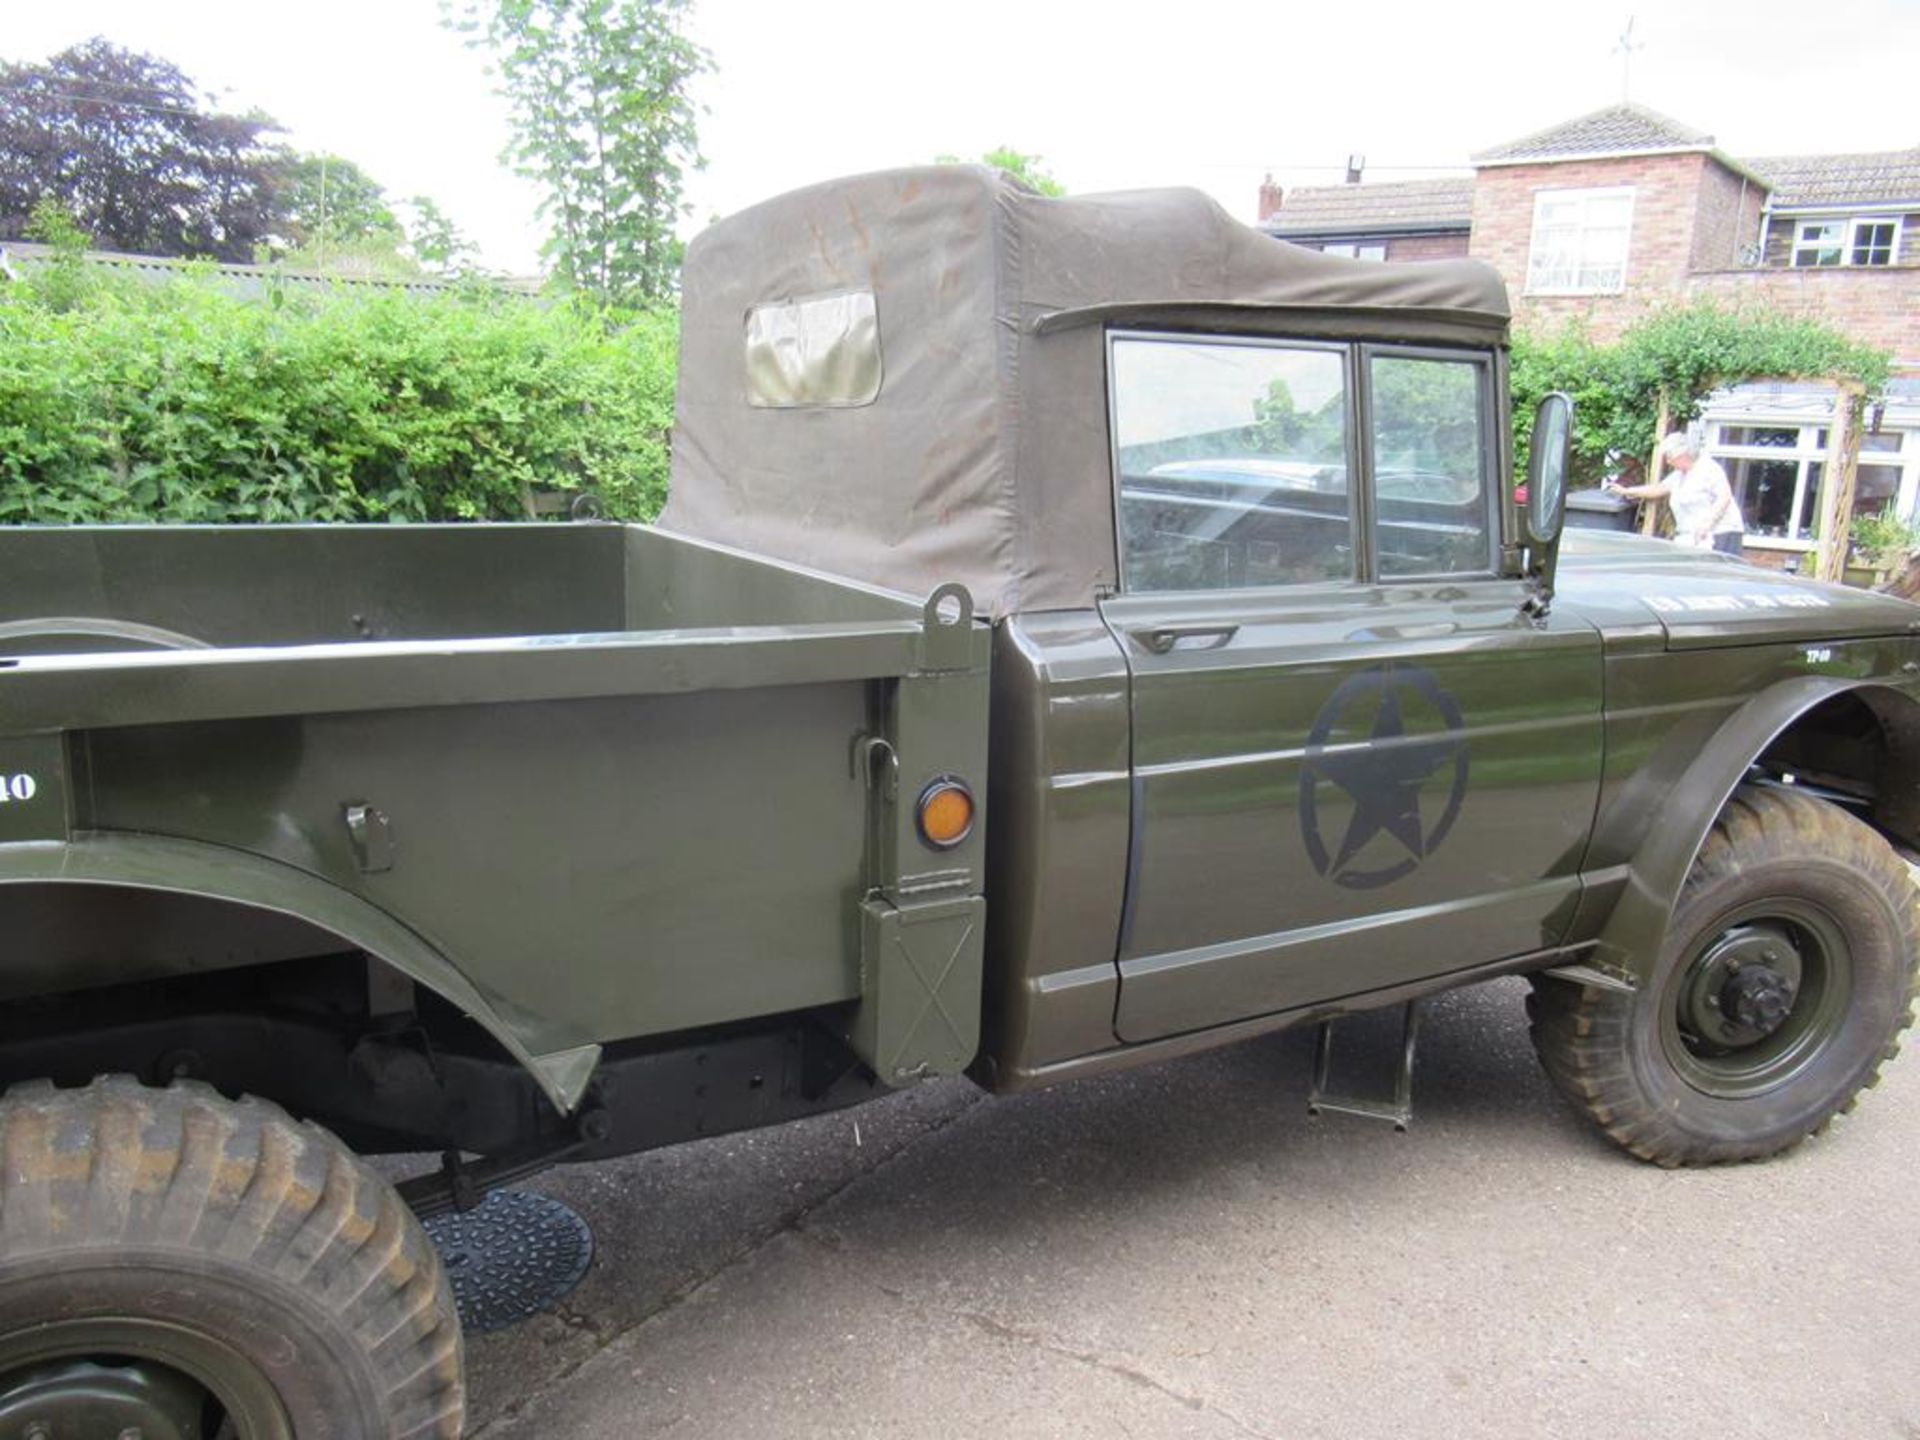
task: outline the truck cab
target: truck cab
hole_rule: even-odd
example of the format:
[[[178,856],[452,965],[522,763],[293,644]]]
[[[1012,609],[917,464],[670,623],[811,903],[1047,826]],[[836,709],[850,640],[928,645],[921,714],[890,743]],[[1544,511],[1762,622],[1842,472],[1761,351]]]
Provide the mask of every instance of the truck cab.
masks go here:
[[[1046,199],[989,170],[946,168],[857,178],[784,197],[719,224],[691,249],[673,494],[661,524],[909,591],[961,578],[995,625],[986,982],[988,1042],[973,1070],[990,1084],[1014,1088],[1507,970],[1545,970],[1602,956],[1626,972],[1657,931],[1609,932],[1644,838],[1664,823],[1648,800],[1692,774],[1715,729],[1768,687],[1807,678],[1805,647],[1755,647],[1791,616],[1862,638],[1815,668],[1823,697],[1840,673],[1878,677],[1864,705],[1879,718],[1907,713],[1908,607],[1625,538],[1587,558],[1574,540],[1552,603],[1539,603],[1559,558],[1515,500],[1503,285],[1472,260],[1386,266],[1274,245],[1192,191]],[[1674,595],[1731,588],[1755,608],[1724,614],[1715,656],[1673,654]],[[1911,757],[1904,739],[1884,739],[1857,787],[1889,821]],[[1658,675],[1687,692],[1672,712],[1609,711],[1609,686]],[[1696,841],[1759,750],[1721,760],[1690,834]]]

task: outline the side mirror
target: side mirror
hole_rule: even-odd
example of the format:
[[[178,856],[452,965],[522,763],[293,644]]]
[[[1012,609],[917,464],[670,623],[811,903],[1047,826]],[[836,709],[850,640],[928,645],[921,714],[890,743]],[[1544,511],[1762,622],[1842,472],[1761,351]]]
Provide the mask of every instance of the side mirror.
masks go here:
[[[1569,465],[1574,413],[1573,401],[1564,393],[1554,391],[1541,399],[1532,432],[1527,483],[1526,526],[1528,539],[1535,547],[1550,547],[1557,541],[1563,526],[1567,498],[1566,481]]]

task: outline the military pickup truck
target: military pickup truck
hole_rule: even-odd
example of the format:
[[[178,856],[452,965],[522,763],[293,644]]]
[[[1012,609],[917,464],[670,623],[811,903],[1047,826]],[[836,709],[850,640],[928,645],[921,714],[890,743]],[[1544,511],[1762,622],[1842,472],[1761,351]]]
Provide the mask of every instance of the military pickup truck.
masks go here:
[[[1532,429],[1526,504],[1515,503],[1504,289],[1476,262],[1384,266],[1287,247],[1186,191],[1046,199],[991,171],[951,166],[868,176],[788,195],[709,228],[688,250],[672,498],[660,525],[41,529],[0,533],[0,1435],[179,1437],[454,1436],[462,1424],[461,1337],[446,1278],[416,1218],[537,1170],[783,1121],[955,1073],[1014,1092],[1373,1008],[1404,1007],[1407,1042],[1391,1098],[1335,1093],[1325,1027],[1311,1103],[1404,1120],[1418,999],[1498,975],[1530,976],[1533,1037],[1556,1084],[1627,1151],[1665,1166],[1748,1160],[1786,1149],[1853,1104],[1907,1025],[1920,937],[1903,847],[1920,841],[1920,608],[1626,535],[1560,541],[1569,408],[1550,396]],[[358,1158],[386,1151],[447,1157],[396,1190]]]

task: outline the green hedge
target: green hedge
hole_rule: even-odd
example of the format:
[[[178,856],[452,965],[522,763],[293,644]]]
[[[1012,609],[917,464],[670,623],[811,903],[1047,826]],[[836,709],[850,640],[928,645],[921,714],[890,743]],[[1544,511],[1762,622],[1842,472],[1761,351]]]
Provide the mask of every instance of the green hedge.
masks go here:
[[[1871,395],[1887,382],[1891,357],[1819,323],[1757,307],[1724,308],[1707,302],[1656,310],[1624,331],[1614,344],[1598,344],[1576,323],[1538,334],[1515,332],[1511,376],[1517,473],[1522,473],[1535,409],[1541,396],[1554,389],[1568,392],[1576,403],[1573,467],[1576,484],[1597,484],[1632,458],[1644,462],[1652,451],[1662,394],[1668,399],[1670,428],[1678,429],[1698,416],[1709,393],[1721,386],[1754,379],[1843,378],[1859,381]]]
[[[613,317],[564,305],[545,306],[478,287],[430,295],[343,285],[327,291],[283,285],[259,300],[239,299],[202,274],[159,286],[103,276],[76,265],[35,271],[24,281],[0,284],[0,523],[436,520],[524,518],[534,491],[590,489],[620,518],[651,519],[665,498],[677,331],[672,313]]]
[[[673,313],[615,316],[567,304],[541,305],[479,286],[430,294],[344,284],[327,291],[285,284],[262,299],[239,299],[206,274],[158,286],[106,275],[74,258],[0,285],[0,523],[522,519],[535,491],[593,490],[615,518],[651,520],[666,496],[678,323]],[[1698,305],[1661,311],[1603,347],[1575,327],[1514,339],[1514,420],[1522,464],[1537,396],[1564,388],[1577,399],[1576,480],[1590,484],[1651,447],[1660,393],[1670,396],[1674,425],[1691,418],[1714,385],[1757,376],[1847,374],[1875,388],[1886,379],[1887,358],[1813,322]]]

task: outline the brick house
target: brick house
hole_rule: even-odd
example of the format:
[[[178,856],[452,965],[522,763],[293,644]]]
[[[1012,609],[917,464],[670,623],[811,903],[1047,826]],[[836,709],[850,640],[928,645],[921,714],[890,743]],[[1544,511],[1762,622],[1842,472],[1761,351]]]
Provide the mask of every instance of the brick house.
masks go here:
[[[1493,264],[1508,281],[1518,325],[1542,331],[1576,319],[1599,340],[1611,339],[1653,307],[1708,298],[1818,319],[1894,355],[1896,379],[1872,407],[1861,458],[1855,513],[1877,511],[1890,502],[1911,519],[1920,496],[1920,150],[1737,159],[1716,147],[1713,137],[1636,104],[1612,106],[1475,154],[1470,177],[1368,185],[1350,170],[1348,184],[1281,191],[1269,181],[1260,191],[1260,224],[1277,237],[1331,251],[1393,261],[1469,254]],[[1835,400],[1825,386],[1743,385],[1713,397],[1703,421],[1703,438],[1734,479],[1749,526],[1750,546],[1783,560],[1811,548]]]
[[[1297,189],[1284,193],[1269,180],[1261,188],[1259,222],[1265,230],[1293,242],[1334,253],[1394,261],[1452,258],[1469,254],[1474,182],[1471,176],[1384,184],[1351,184]]]

